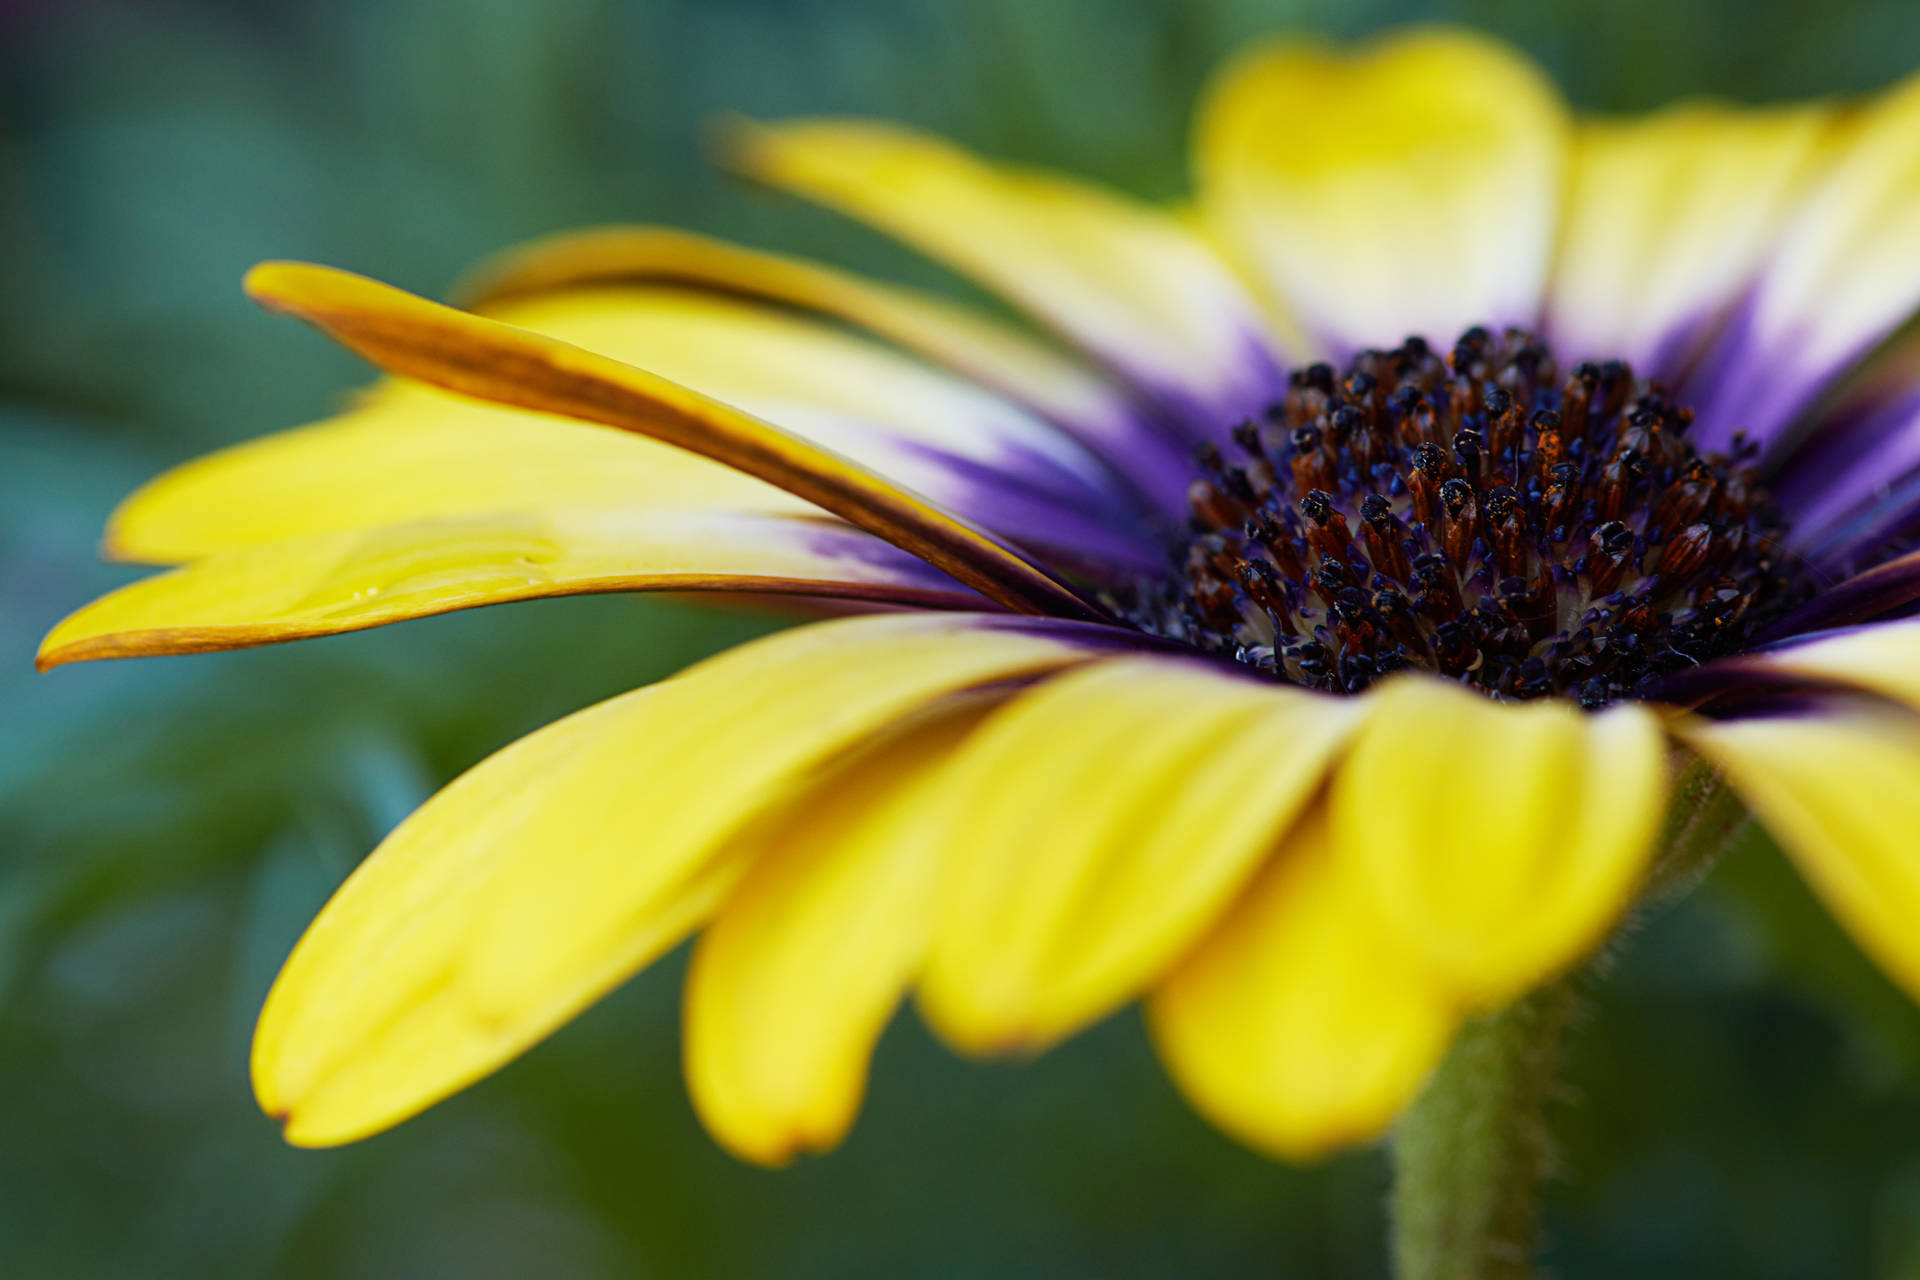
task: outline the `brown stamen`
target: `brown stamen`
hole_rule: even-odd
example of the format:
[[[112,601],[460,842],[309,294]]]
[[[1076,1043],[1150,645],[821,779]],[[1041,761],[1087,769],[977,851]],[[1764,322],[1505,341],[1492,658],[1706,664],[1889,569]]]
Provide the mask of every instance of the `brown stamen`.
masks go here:
[[[1471,329],[1444,359],[1417,338],[1392,351],[1363,351],[1342,374],[1318,364],[1294,372],[1286,398],[1232,435],[1245,459],[1232,466],[1209,448],[1193,489],[1195,537],[1172,581],[1142,584],[1121,610],[1141,627],[1232,655],[1292,683],[1352,693],[1390,671],[1420,665],[1507,699],[1563,694],[1592,707],[1630,696],[1656,676],[1731,651],[1809,594],[1804,573],[1779,550],[1780,516],[1760,487],[1750,454],[1700,456],[1684,438],[1693,415],[1619,362],[1583,363],[1559,380],[1551,354],[1528,334]]]

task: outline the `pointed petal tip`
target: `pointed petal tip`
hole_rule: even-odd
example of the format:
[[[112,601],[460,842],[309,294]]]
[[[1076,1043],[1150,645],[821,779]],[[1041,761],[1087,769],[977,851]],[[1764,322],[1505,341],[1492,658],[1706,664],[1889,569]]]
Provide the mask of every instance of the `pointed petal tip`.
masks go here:
[[[167,652],[180,653],[200,651],[190,647],[163,649],[141,644],[143,637],[131,634],[120,636],[81,636],[75,640],[67,637],[76,630],[75,621],[92,609],[88,605],[62,621],[42,641],[33,660],[36,672],[45,673],[59,667],[92,661],[151,656]]]
[[[806,164],[805,152],[796,151],[796,134],[804,144],[804,136],[820,126],[844,126],[856,130],[877,123],[860,117],[802,116],[766,121],[737,112],[725,112],[709,118],[702,129],[702,147],[715,165],[725,173],[745,183],[779,192],[786,192],[786,175],[797,164]]]
[[[329,265],[293,260],[266,260],[251,267],[243,277],[242,288],[251,300],[269,311],[293,315],[319,325],[338,340],[345,341],[345,334],[331,320],[339,312],[366,314],[408,307],[437,308],[437,304],[415,293],[362,274]]]
[[[736,173],[744,173],[751,165],[751,158],[762,144],[769,131],[767,126],[743,113],[728,111],[710,116],[702,125],[703,141],[709,154],[723,167]]]
[[[62,637],[69,629],[69,618],[55,627],[41,643],[35,655],[34,666],[37,673],[46,673],[60,667],[96,660],[148,656],[139,651],[123,649],[97,639],[68,640]]]
[[[988,533],[879,473],[721,401],[651,372],[555,339],[449,307],[364,276],[305,263],[267,262],[247,274],[248,292],[266,307],[295,314],[386,371],[482,401],[610,426],[695,452],[815,503],[940,568],[1018,612],[1106,620],[1104,611]]]
[[[759,182],[769,171],[778,169],[792,137],[815,131],[823,127],[853,131],[875,130],[884,131],[890,127],[884,122],[857,116],[836,116],[818,115],[787,117],[776,121],[764,121],[739,112],[728,111],[712,116],[706,121],[703,132],[708,151],[720,166],[739,177]]]
[[[114,650],[111,645],[103,645],[98,638],[90,639],[83,635],[75,640],[76,622],[94,607],[90,604],[69,614],[53,627],[40,642],[33,659],[36,672],[45,673],[58,667],[92,659],[133,656],[137,654]]]
[[[242,289],[251,300],[271,309],[283,309],[289,295],[297,295],[303,286],[311,285],[321,277],[350,274],[316,264],[290,259],[269,259],[256,264],[247,270],[242,281]]]

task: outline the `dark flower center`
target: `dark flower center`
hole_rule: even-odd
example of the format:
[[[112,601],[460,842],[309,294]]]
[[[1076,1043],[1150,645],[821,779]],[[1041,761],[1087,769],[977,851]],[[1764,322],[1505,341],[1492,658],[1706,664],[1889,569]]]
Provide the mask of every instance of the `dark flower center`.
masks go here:
[[[1231,456],[1205,445],[1190,493],[1193,517],[1174,572],[1113,602],[1135,625],[1312,688],[1353,694],[1393,670],[1421,666],[1508,700],[1563,695],[1592,708],[1640,693],[1653,678],[1743,648],[1760,629],[1811,594],[1804,569],[1781,545],[1782,516],[1758,483],[1752,447],[1738,442],[1732,455],[1700,455],[1684,437],[1693,415],[1619,362],[1581,363],[1561,382],[1549,350],[1527,333],[1472,329],[1444,356],[1419,339],[1358,355],[1343,374],[1322,363],[1294,371],[1285,399],[1234,429]]]

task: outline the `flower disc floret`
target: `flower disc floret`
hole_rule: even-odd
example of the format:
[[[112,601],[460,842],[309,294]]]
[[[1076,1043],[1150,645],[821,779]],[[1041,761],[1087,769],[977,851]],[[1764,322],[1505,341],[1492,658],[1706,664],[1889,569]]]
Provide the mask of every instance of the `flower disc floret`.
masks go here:
[[[1341,372],[1322,362],[1293,371],[1285,399],[1233,429],[1231,452],[1203,445],[1190,491],[1190,534],[1168,579],[1141,583],[1119,607],[1142,628],[1248,663],[1294,685],[1354,694],[1396,669],[1423,667],[1508,700],[1564,695],[1593,708],[1640,694],[1656,678],[1737,650],[1811,593],[1805,570],[1781,545],[1782,515],[1757,481],[1756,449],[1740,439],[1729,453],[1701,454],[1685,437],[1694,415],[1620,361],[1582,362],[1560,379],[1551,351],[1531,334],[1472,328],[1444,355],[1416,337],[1391,350],[1364,350]]]

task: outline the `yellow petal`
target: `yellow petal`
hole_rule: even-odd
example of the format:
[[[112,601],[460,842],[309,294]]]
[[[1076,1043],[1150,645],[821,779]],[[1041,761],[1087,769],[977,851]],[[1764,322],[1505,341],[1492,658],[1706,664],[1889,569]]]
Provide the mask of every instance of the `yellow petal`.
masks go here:
[[[1078,562],[1156,568],[1165,552],[1148,537],[1131,489],[1104,461],[1057,427],[1030,412],[888,347],[822,322],[731,298],[673,288],[628,286],[546,293],[497,304],[490,318],[634,365],[773,424],[889,479],[1017,543],[1074,553]]]
[[[488,405],[415,384],[394,381],[381,384],[338,418],[249,441],[184,464],[150,481],[120,504],[108,526],[105,551],[116,559],[171,564],[262,543],[422,521],[572,509],[720,509],[735,512],[823,514],[820,509],[762,481],[687,451],[630,434]]]
[[[1232,911],[1154,993],[1147,1010],[1155,1042],[1173,1080],[1205,1117],[1243,1142],[1287,1159],[1303,1160],[1380,1134],[1415,1095],[1444,1052],[1458,1020],[1449,999],[1429,982],[1420,964],[1374,914],[1369,894],[1353,881],[1353,868],[1330,847],[1324,813],[1317,810],[1300,824]]]
[[[246,282],[250,294],[265,306],[297,315],[389,371],[482,399],[620,428],[696,452],[781,487],[908,551],[1011,609],[1079,617],[1098,616],[1068,589],[978,528],[863,467],[739,410],[646,371],[568,344],[443,306],[351,273],[297,263],[267,263],[252,269]]]
[[[1756,653],[1738,661],[1758,672],[1805,677],[1868,690],[1920,709],[1920,621],[1897,621],[1847,629],[1827,636]]]
[[[1349,54],[1289,41],[1258,48],[1229,65],[1200,110],[1195,149],[1201,206],[1257,280],[1297,315],[1311,335],[1337,350],[1393,344],[1410,333],[1448,344],[1468,324],[1532,323],[1547,269],[1561,187],[1567,124],[1558,94],[1533,66],[1506,46],[1463,30],[1421,29],[1388,37]]]
[[[1705,391],[1696,391],[1707,445],[1722,446],[1739,429],[1764,440],[1814,400],[1844,369],[1900,326],[1920,304],[1920,76],[1913,76],[1849,118],[1835,145],[1836,157],[1769,253],[1766,271],[1740,316]]]
[[[1548,330],[1563,359],[1624,358],[1652,376],[1672,376],[1682,369],[1700,341],[1762,267],[1766,253],[1826,159],[1835,113],[1824,105],[1755,110],[1714,103],[1687,103],[1639,119],[1584,122],[1578,130],[1560,248],[1548,299]]]
[[[979,709],[965,709],[872,744],[790,805],[768,811],[735,841],[755,862],[695,949],[685,994],[684,1045],[687,1078],[696,1108],[715,1137],[742,1158],[773,1166],[836,1145],[850,1127],[863,1095],[872,1047],[898,1005],[932,933],[939,865],[933,845],[908,838],[939,765],[978,720]]]
[[[1047,1047],[1138,993],[1219,914],[1320,785],[1330,760],[1356,724],[1359,703],[1279,688],[1165,659],[1139,658],[1096,664],[1015,699],[965,746],[929,815],[930,839],[946,850],[942,922],[918,991],[922,1010],[946,1039],[970,1053]]]
[[[940,297],[858,276],[799,258],[739,246],[672,228],[651,226],[608,226],[554,236],[503,254],[477,272],[470,291],[480,304],[589,286],[625,283],[681,283],[778,303],[827,316],[875,334],[1032,409],[1059,425],[1096,434],[1131,417],[1123,397],[1100,377],[1058,351],[978,311]]]
[[[1505,706],[1443,681],[1414,676],[1385,685],[1332,789],[1333,833],[1342,857],[1354,860],[1386,920],[1470,1005],[1495,1008],[1574,963],[1600,942],[1629,903],[1647,865],[1665,810],[1666,750],[1660,725],[1646,708],[1629,704],[1590,716],[1557,699]]]
[[[928,446],[1017,475],[1023,467],[1038,480],[1081,485],[1079,492],[1096,493],[1110,479],[1099,460],[1052,425],[997,397],[884,346],[823,323],[732,299],[659,286],[570,290],[510,300],[488,309],[490,318],[631,364],[777,423],[784,429],[893,476],[927,487],[910,469]]]
[[[1837,380],[1819,406],[1821,426],[1859,426],[1876,413],[1883,413],[1920,386],[1920,330],[1906,324]]]
[[[1920,806],[1920,719],[1902,708],[1862,707],[1816,709],[1800,714],[1719,722],[1689,721],[1679,729],[1688,743],[1727,774],[1831,911],[1869,955],[1917,1001],[1920,996]]]
[[[717,399],[771,420],[1010,537],[1094,563],[1155,562],[1128,484],[1053,424],[889,349],[822,324],[729,299],[655,287],[553,292],[501,305],[493,318],[619,359],[631,360]],[[553,419],[478,405],[429,389],[388,382],[338,421],[194,462],[136,495],[113,521],[112,550],[135,559],[180,559],[233,545],[430,518],[623,505],[819,511],[759,480],[639,436],[557,425]]]
[[[980,599],[906,554],[838,521],[714,512],[618,510],[487,516],[318,535],[223,553],[118,590],[66,618],[43,642],[37,662],[42,669],[73,661],[239,648],[351,631],[423,616],[507,601],[590,592],[721,590],[877,599],[935,607],[979,607]]]
[[[720,655],[671,680],[595,706],[530,735],[467,772],[396,829],[340,889],[307,931],[274,984],[256,1030],[252,1072],[261,1106],[286,1120],[288,1139],[307,1146],[345,1142],[392,1125],[510,1060],[675,942],[720,904],[746,863],[719,855],[730,836],[835,754],[956,691],[1062,667],[1085,656],[1060,626],[978,615],[898,615],[844,620],[783,633]]]
[[[730,162],[756,179],[800,193],[863,220],[993,288],[1170,405],[1212,413],[1251,412],[1272,396],[1276,371],[1257,309],[1213,250],[1172,216],[1098,188],[1049,175],[992,165],[949,144],[890,124],[852,120],[813,120],[766,126],[739,124],[731,137]]]

